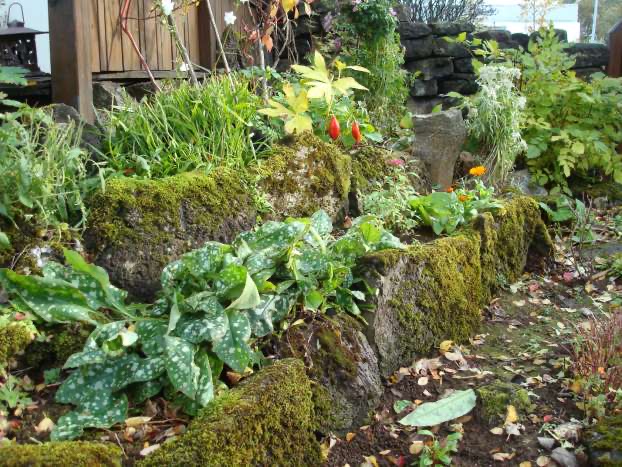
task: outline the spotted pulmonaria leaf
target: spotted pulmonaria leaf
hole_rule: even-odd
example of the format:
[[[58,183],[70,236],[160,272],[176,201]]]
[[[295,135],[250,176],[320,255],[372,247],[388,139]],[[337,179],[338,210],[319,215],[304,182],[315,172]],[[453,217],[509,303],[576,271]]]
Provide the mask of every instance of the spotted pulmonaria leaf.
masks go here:
[[[247,342],[251,336],[251,327],[246,313],[233,310],[227,310],[229,328],[223,338],[213,343],[213,349],[220,359],[222,360],[235,371],[240,372],[244,371],[252,357],[252,351]]]
[[[191,399],[195,398],[197,391],[200,371],[194,361],[195,352],[196,350],[194,345],[180,338],[171,336],[165,336],[166,350],[165,364],[167,374],[173,386]]]
[[[196,344],[218,340],[222,338],[226,333],[228,329],[228,318],[222,305],[217,301],[215,297],[204,297],[204,299],[195,304],[196,313],[187,313],[181,316],[176,329],[175,334],[187,341]]]
[[[73,439],[81,435],[84,429],[89,427],[98,428],[108,428],[117,423],[123,423],[127,417],[128,403],[127,398],[124,394],[119,396],[111,396],[100,399],[95,403],[80,407],[73,411],[60,417],[50,436],[51,441],[59,441]]]
[[[200,371],[196,397],[196,401],[203,407],[207,405],[214,397],[214,387],[212,371],[210,364],[210,356],[206,351],[200,350],[195,357],[195,361]]]

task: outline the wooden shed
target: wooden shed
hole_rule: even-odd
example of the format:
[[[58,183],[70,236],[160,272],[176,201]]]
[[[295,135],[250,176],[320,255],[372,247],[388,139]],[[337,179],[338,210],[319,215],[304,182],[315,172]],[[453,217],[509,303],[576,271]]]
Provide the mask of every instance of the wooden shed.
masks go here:
[[[120,12],[124,0],[48,0],[53,101],[73,105],[88,119],[93,118],[92,101],[92,79],[147,79],[148,76],[121,25]],[[201,0],[186,9],[175,10],[174,18],[180,37],[188,51],[192,62],[208,69],[214,68],[218,57],[217,52],[216,34],[221,35],[225,27],[224,14],[228,11],[235,11],[239,19],[236,23],[236,29],[241,29],[245,19],[249,17],[235,0],[211,0],[217,30],[214,30],[205,0]],[[132,0],[127,26],[156,78],[164,78],[174,76],[181,62],[167,27],[154,11],[154,0]]]

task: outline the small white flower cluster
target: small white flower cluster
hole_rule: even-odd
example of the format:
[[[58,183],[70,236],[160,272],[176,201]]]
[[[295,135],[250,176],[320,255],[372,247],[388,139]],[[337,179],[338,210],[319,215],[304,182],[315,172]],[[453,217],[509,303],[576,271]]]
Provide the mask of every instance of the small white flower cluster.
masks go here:
[[[175,4],[176,3],[172,0],[161,0],[161,9],[163,14],[167,16],[170,16],[173,12]]]

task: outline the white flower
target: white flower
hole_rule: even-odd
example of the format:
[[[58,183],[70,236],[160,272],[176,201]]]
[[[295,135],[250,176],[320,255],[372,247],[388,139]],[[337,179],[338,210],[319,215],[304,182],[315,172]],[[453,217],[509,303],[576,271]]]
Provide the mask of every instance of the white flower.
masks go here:
[[[164,14],[164,15],[169,16],[172,14],[174,7],[174,1],[172,0],[162,0],[161,3],[161,9]]]
[[[225,12],[224,19],[225,24],[228,25],[232,25],[235,23],[236,19],[236,17],[233,11],[228,11],[230,12]]]
[[[183,62],[185,63],[180,64],[179,69],[179,71],[183,72],[187,72],[189,71],[189,67],[188,67],[187,63]]]

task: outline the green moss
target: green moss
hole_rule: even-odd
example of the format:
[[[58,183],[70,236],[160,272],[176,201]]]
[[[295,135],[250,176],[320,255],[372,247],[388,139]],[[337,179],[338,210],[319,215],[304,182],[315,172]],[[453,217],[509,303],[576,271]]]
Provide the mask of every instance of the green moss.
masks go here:
[[[35,341],[31,343],[25,356],[25,360],[28,366],[37,368],[42,366],[61,367],[71,355],[82,350],[86,341],[92,330],[91,326],[79,323],[67,325],[57,325],[45,330],[45,334],[50,338],[45,341]]]
[[[553,248],[551,239],[541,218],[538,204],[531,197],[519,196],[506,201],[503,209],[493,215],[489,213],[485,213],[476,220],[473,227],[479,234],[481,241],[481,254],[482,282],[488,297],[499,285],[499,278],[511,283],[519,279],[525,267],[529,250],[536,251],[541,256],[549,256]]]
[[[178,466],[199,465],[203,466],[246,465],[321,465],[320,447],[314,435],[315,423],[311,383],[306,375],[303,363],[299,360],[287,359],[268,367],[209,404],[189,426],[187,432],[176,440],[166,444],[138,465],[144,466]]]
[[[462,235],[453,237],[443,238],[429,244],[411,247],[406,253],[408,264],[414,266],[405,272],[404,279],[388,304],[395,310],[400,325],[404,330],[404,338],[400,343],[404,353],[422,353],[439,344],[441,340],[450,339],[459,342],[467,340],[481,322],[480,309],[484,302],[484,294],[481,282],[481,268],[479,262],[479,239],[472,235]]]
[[[365,146],[353,152],[352,157],[352,191],[360,190],[363,194],[369,191],[373,181],[382,181],[385,177],[395,173],[395,168],[387,163],[391,156],[391,152],[375,146]]]
[[[534,407],[529,398],[528,391],[516,384],[498,381],[496,381],[488,385],[476,389],[480,403],[482,417],[489,423],[495,423],[504,421],[507,413],[507,409],[508,405],[512,405],[516,409],[517,413],[521,418],[532,411]]]
[[[337,146],[324,142],[312,134],[306,133],[289,140],[290,144],[276,146],[273,150],[273,156],[263,161],[254,171],[258,176],[260,189],[265,193],[279,216],[292,216],[296,217],[307,216],[321,208],[332,210],[337,206],[327,206],[326,203],[333,205],[344,204],[347,200],[350,189],[351,158],[343,154]]]
[[[159,180],[143,180],[127,178],[114,179],[109,181],[104,192],[99,192],[87,201],[91,211],[89,218],[87,234],[95,252],[105,245],[142,241],[153,243],[168,242],[175,237],[175,231],[185,228],[184,220],[188,220],[191,224],[213,232],[219,229],[224,219],[235,216],[239,212],[248,208],[252,200],[246,193],[239,173],[227,168],[217,168],[208,175],[198,172],[190,172]]]
[[[97,467],[101,466],[112,467],[121,467],[121,450],[113,444],[88,442],[56,442],[54,443],[19,445],[15,444],[0,445],[0,466],[9,467],[42,467],[64,465],[69,465],[73,467]]]
[[[31,333],[26,326],[24,326],[18,323],[12,323],[5,326],[0,326],[0,374],[2,374],[3,370],[9,359],[13,357],[17,353],[25,349],[32,339]]]
[[[618,467],[622,466],[622,415],[618,415],[605,418],[597,423],[594,427],[589,430],[586,437],[590,453],[590,458],[594,465],[610,467]]]

